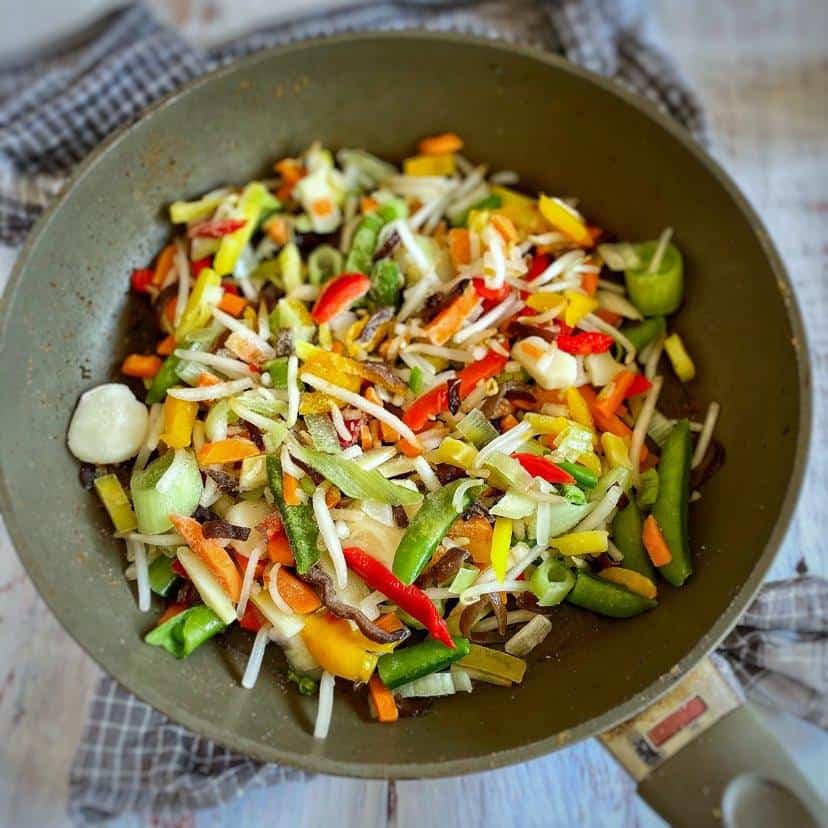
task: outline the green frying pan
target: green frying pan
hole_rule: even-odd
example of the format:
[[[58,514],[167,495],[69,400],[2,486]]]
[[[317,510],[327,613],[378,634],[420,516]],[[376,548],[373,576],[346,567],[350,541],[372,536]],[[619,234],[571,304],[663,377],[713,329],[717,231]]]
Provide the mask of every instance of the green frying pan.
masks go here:
[[[653,702],[701,659],[733,625],[763,580],[790,520],[803,474],[810,427],[810,379],[802,324],[781,262],[760,222],[728,177],[683,131],[638,98],[553,56],[455,36],[396,33],[348,36],[261,53],[189,85],[110,141],[83,164],[57,205],[42,218],[20,258],[5,295],[0,336],[3,377],[0,500],[9,531],[32,580],[67,630],[105,670],[140,697],[182,724],[251,756],[324,772],[365,777],[435,777],[483,770],[536,757],[609,728]],[[523,685],[507,692],[491,686],[440,701],[429,716],[388,727],[371,724],[364,700],[338,694],[330,738],[321,744],[310,736],[315,703],[285,689],[276,678],[283,665],[277,648],[271,648],[255,692],[239,685],[251,641],[238,631],[181,663],[139,640],[154,618],[138,613],[131,587],[123,578],[124,558],[95,499],[78,486],[76,463],[65,448],[66,427],[80,392],[110,378],[134,335],[128,312],[128,273],[150,260],[168,236],[164,205],[223,184],[268,174],[268,162],[320,139],[328,146],[361,146],[394,159],[410,153],[419,136],[449,129],[465,137],[468,155],[498,169],[515,169],[529,187],[578,196],[585,215],[626,239],[654,238],[666,226],[674,227],[688,267],[687,298],[676,325],[698,364],[698,377],[687,390],[693,399],[723,404],[718,434],[729,459],[691,510],[696,573],[680,591],[663,584],[658,611],[619,623],[563,606]]]

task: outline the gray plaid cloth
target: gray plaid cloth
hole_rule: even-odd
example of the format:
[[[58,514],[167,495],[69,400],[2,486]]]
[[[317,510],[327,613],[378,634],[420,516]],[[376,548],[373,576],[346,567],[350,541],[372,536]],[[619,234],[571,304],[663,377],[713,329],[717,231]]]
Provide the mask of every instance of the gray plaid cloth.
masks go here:
[[[667,57],[648,39],[638,0],[504,0],[470,3],[400,1],[371,3],[258,31],[206,52],[194,48],[172,30],[159,24],[141,4],[130,5],[105,17],[90,30],[43,54],[0,69],[0,245],[19,247],[38,214],[53,199],[76,164],[116,128],[138,117],[147,106],[186,82],[218,66],[268,46],[353,29],[422,27],[454,30],[546,48],[611,78],[655,102],[703,143],[708,139],[700,106]],[[100,822],[127,811],[150,812],[156,817],[172,817],[220,803],[251,789],[303,777],[301,772],[255,762],[185,730],[134,697],[107,677],[98,685],[71,772],[69,814],[78,825]],[[825,581],[805,578],[768,586],[720,651],[749,694],[825,725],[827,591]]]

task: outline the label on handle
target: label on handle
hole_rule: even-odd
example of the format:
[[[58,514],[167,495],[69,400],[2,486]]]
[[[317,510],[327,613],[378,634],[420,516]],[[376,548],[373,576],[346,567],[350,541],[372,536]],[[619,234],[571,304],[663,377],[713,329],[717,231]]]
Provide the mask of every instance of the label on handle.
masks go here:
[[[709,659],[705,659],[661,699],[641,713],[601,735],[600,739],[603,744],[638,782],[694,739],[741,704],[741,699]]]

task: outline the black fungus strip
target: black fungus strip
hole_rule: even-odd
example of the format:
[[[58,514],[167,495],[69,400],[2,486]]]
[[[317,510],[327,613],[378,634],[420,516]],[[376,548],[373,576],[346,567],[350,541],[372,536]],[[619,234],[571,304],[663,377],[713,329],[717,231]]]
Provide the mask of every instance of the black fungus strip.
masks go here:
[[[218,538],[234,540],[247,541],[251,531],[248,527],[244,527],[232,524],[224,520],[209,520],[202,525],[203,535],[208,538]]]
[[[445,463],[439,463],[434,468],[435,473],[440,483],[444,486],[453,481],[462,478],[467,474],[465,470]]]
[[[451,582],[460,570],[464,562],[469,558],[470,554],[466,549],[455,546],[448,549],[436,563],[423,572],[416,584],[423,588],[437,587]]]
[[[392,512],[396,525],[401,528],[407,528],[409,524],[408,516],[403,506],[392,506]]]
[[[285,328],[279,330],[274,339],[274,349],[276,357],[287,357],[292,355],[294,347],[293,344],[293,335],[290,329]]]
[[[450,290],[443,292],[437,292],[430,295],[426,301],[419,315],[424,323],[430,322],[441,312],[450,306],[454,300],[463,294],[469,283],[465,278],[454,285]]]
[[[456,378],[449,381],[448,386],[448,404],[449,410],[452,415],[456,415],[460,408],[461,401],[460,392],[460,387],[463,381],[459,378]]]
[[[339,617],[354,621],[362,634],[376,643],[387,644],[398,642],[407,637],[409,633],[406,628],[392,632],[388,632],[379,627],[358,609],[343,602],[338,598],[331,578],[320,566],[315,565],[305,574],[299,576],[313,587],[328,610]]]
[[[224,492],[233,496],[239,496],[238,480],[234,476],[221,470],[207,469],[206,472],[214,481],[219,489]]]
[[[399,234],[396,230],[392,230],[383,242],[374,253],[373,260],[378,261],[389,256],[394,251],[401,241]]]

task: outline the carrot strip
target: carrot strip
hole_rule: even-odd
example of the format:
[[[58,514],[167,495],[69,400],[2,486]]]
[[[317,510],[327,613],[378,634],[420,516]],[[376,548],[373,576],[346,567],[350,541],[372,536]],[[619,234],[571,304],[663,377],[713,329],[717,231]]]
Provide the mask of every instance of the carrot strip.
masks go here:
[[[287,222],[283,217],[276,215],[267,220],[264,226],[267,234],[270,239],[280,246],[286,245],[289,240],[289,235]]]
[[[587,402],[596,424],[601,431],[607,431],[621,437],[631,437],[632,431],[614,414],[607,416],[597,408],[596,401],[596,395],[594,391],[590,386],[580,386],[578,390]]]
[[[666,542],[655,518],[653,515],[649,515],[643,523],[642,540],[644,545],[653,564],[658,567],[669,564],[672,559],[672,554]]]
[[[147,355],[131,354],[127,356],[122,365],[121,370],[124,375],[146,379],[151,379],[159,372],[161,365],[161,361],[159,357],[155,355]]]
[[[371,703],[378,722],[388,723],[392,723],[397,721],[399,715],[397,706],[393,694],[382,682],[378,675],[375,674],[371,676],[368,684]]]
[[[447,132],[428,137],[421,140],[418,147],[421,154],[426,155],[443,155],[458,152],[463,146],[463,140],[456,134],[451,132]]]
[[[153,278],[153,285],[160,287],[164,282],[173,263],[176,248],[175,244],[171,243],[164,248],[160,253],[156,261]]]
[[[392,633],[405,627],[394,612],[390,612],[381,615],[373,622],[384,631]]]
[[[238,601],[241,592],[242,578],[235,564],[227,551],[216,543],[204,537],[201,525],[194,519],[178,515],[170,515],[170,519],[178,532],[192,550],[203,562],[218,581],[230,598],[234,601]]]
[[[283,496],[286,504],[290,506],[297,506],[301,504],[301,499],[299,495],[299,489],[298,480],[290,474],[283,472]]]
[[[163,311],[163,316],[170,326],[174,325],[175,316],[177,305],[177,296],[173,296],[165,303]]]
[[[199,377],[197,383],[197,387],[205,387],[217,384],[220,382],[218,378],[211,374],[207,372],[202,372]]]
[[[156,349],[156,353],[162,356],[168,356],[172,353],[176,346],[176,341],[174,335],[170,334],[159,343]]]
[[[172,618],[188,609],[188,605],[184,603],[173,603],[168,606],[156,622],[156,626],[160,626]]]
[[[280,563],[287,566],[295,566],[295,560],[286,535],[283,531],[281,531],[268,538],[267,551],[270,560],[275,563]]]
[[[308,614],[313,612],[321,606],[321,601],[314,590],[283,567],[280,567],[277,576],[277,584],[280,595],[293,611],[299,614]]]
[[[404,439],[400,439],[397,443],[397,447],[402,454],[407,457],[412,458],[418,457],[423,453],[422,450],[414,446]]]
[[[441,346],[445,344],[453,334],[457,332],[477,304],[479,297],[474,287],[470,285],[465,291],[446,308],[438,314],[432,322],[423,329],[431,342],[435,345]]]
[[[366,214],[375,212],[378,206],[378,202],[373,198],[369,196],[364,196],[360,198],[360,209],[362,214]]]
[[[491,218],[491,223],[501,237],[506,242],[516,242],[519,238],[518,232],[513,222],[508,217],[494,213]]]
[[[448,240],[450,255],[455,268],[456,269],[463,265],[469,264],[471,259],[470,242],[469,230],[463,228],[456,228],[449,231],[448,236]]]
[[[590,296],[594,296],[597,291],[599,277],[597,273],[584,273],[582,276],[581,285],[582,289]]]
[[[635,373],[625,369],[617,374],[612,381],[601,390],[597,397],[594,407],[599,413],[608,418],[613,416],[623,401],[627,392],[635,378]]]
[[[243,297],[231,293],[225,292],[218,305],[219,309],[237,318],[241,316],[247,306],[247,300]]]
[[[606,309],[600,308],[594,312],[596,316],[614,327],[618,327],[623,318],[620,314],[615,313]]]

